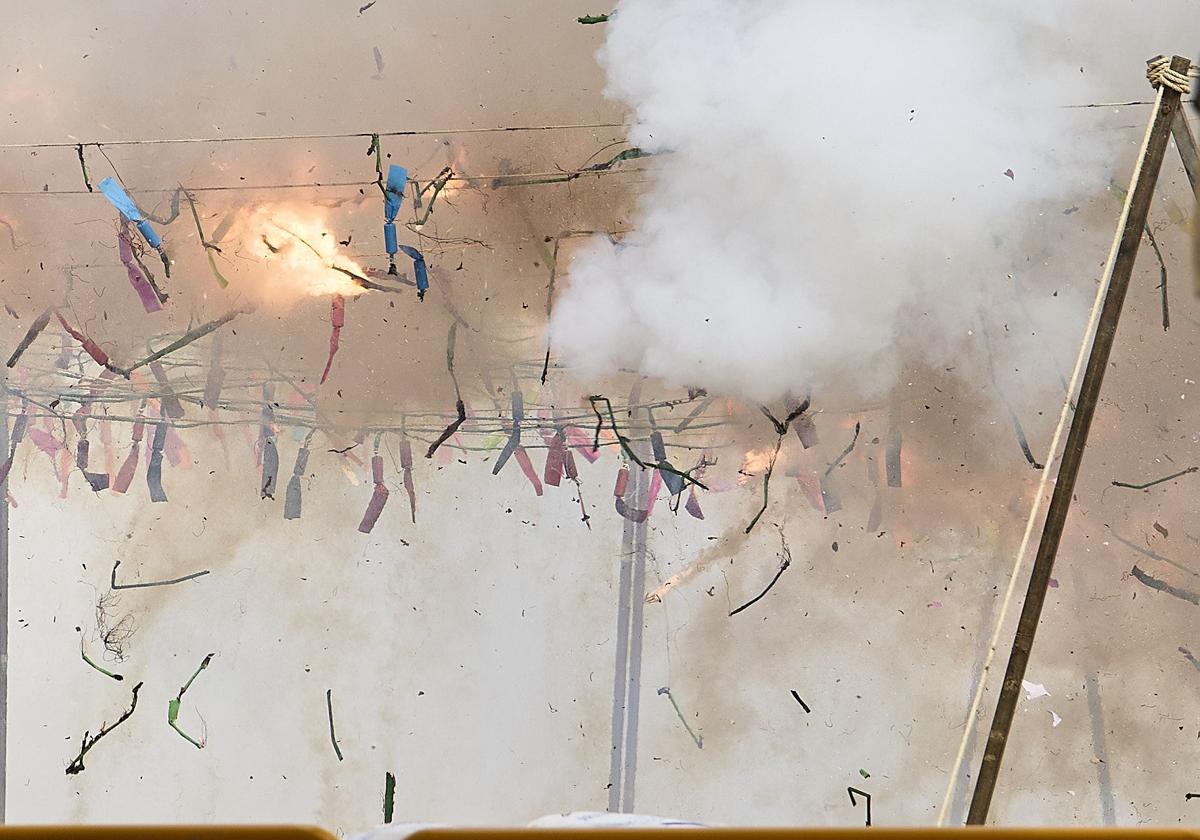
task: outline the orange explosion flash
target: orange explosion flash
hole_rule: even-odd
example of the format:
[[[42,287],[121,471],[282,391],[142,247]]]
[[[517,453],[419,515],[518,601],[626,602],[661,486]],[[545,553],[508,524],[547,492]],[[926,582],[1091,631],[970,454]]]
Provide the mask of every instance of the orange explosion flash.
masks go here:
[[[312,206],[299,209],[283,205],[264,205],[251,212],[239,226],[240,237],[248,254],[262,263],[267,272],[263,284],[271,298],[292,300],[302,297],[338,295],[353,297],[363,294],[366,290],[344,271],[364,278],[366,271],[353,260],[341,253],[336,235],[330,230],[322,213]]]
[[[738,472],[737,481],[738,485],[745,485],[751,477],[763,474],[771,467],[773,457],[777,464],[782,458],[782,450],[776,457],[776,450],[773,446],[761,449],[753,449],[746,452],[743,457],[742,465]]]

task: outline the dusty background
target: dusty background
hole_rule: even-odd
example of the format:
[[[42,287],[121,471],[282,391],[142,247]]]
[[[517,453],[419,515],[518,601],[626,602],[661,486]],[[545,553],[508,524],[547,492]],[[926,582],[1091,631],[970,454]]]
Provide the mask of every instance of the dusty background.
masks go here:
[[[254,419],[217,440],[206,427],[181,432],[189,452],[164,474],[170,503],[151,505],[140,477],[128,495],[92,494],[75,473],[63,499],[49,459],[26,441],[12,475],[8,816],[11,822],[308,821],[347,831],[378,823],[385,770],[397,774],[397,819],[514,824],[551,812],[607,806],[615,603],[622,525],[609,496],[619,461],[614,448],[580,469],[589,530],[570,484],[537,498],[513,462],[496,478],[482,420],[467,452],[417,463],[418,523],[409,522],[391,437],[384,445],[392,500],[370,537],[353,530],[370,493],[369,470],[326,451],[399,408],[446,413],[453,402],[443,355],[452,307],[467,317],[458,359],[470,403],[502,426],[509,379],[520,376],[530,405],[577,408],[601,383],[622,402],[633,382],[575,382],[557,371],[542,390],[528,367],[542,359],[548,237],[570,229],[623,230],[649,168],[537,187],[497,188],[493,176],[576,169],[624,133],[619,126],[492,134],[455,132],[479,127],[620,124],[625,114],[601,96],[604,78],[592,57],[605,32],[573,21],[598,9],[575,3],[454,4],[444,11],[382,0],[360,14],[357,3],[176,3],[169,16],[120,4],[70,4],[69,12],[25,17],[0,35],[4,143],[422,130],[437,134],[384,140],[385,151],[426,181],[447,163],[480,180],[438,207],[425,243],[435,279],[429,300],[369,294],[351,304],[338,367],[319,400],[339,429],[315,443],[302,520],[282,522],[279,502],[259,501]],[[636,809],[716,823],[855,825],[863,815],[846,800],[848,784],[872,793],[876,824],[930,824],[943,797],[978,667],[1036,482],[987,370],[984,340],[1039,342],[1020,325],[965,311],[963,373],[903,363],[898,386],[871,404],[813,397],[821,445],[805,452],[791,435],[780,453],[767,514],[748,539],[741,532],[761,501],[761,466],[739,477],[743,452],[773,446],[774,436],[754,410],[717,400],[702,439],[680,438],[719,457],[701,522],[659,500],[647,529],[651,588],[701,559],[705,569],[647,606]],[[1051,695],[1022,702],[993,814],[1009,823],[1195,823],[1200,724],[1196,711],[1196,605],[1131,579],[1132,565],[1189,592],[1197,591],[1194,475],[1143,492],[1120,488],[1200,463],[1198,311],[1186,272],[1191,196],[1173,151],[1152,216],[1170,277],[1172,328],[1163,331],[1154,253],[1143,248],[1029,677]],[[0,213],[13,235],[0,241],[0,292],[17,315],[2,330],[8,348],[46,304],[63,300],[113,355],[135,356],[143,337],[211,318],[254,294],[252,283],[218,294],[186,215],[164,230],[178,264],[173,307],[152,317],[139,312],[115,256],[112,210],[84,188],[74,148],[0,150]],[[318,205],[354,260],[379,267],[379,201],[364,138],[103,148],[138,196],[195,184],[207,228],[235,209],[267,201]],[[1148,108],[1083,109],[1077,129],[1122,137],[1112,164],[1089,173],[1072,204],[1045,209],[1055,247],[1011,256],[1029,308],[1057,292],[1089,299],[1120,205],[1108,183],[1124,183]],[[327,352],[328,302],[265,294],[226,345],[240,372],[271,363],[310,385]],[[1047,370],[1069,373],[1082,310],[1045,341],[1038,370],[997,373],[1038,457],[1044,457],[1060,397]],[[79,661],[79,637],[98,658],[97,623],[132,621],[118,685]],[[146,680],[136,715],[88,754],[83,774],[64,775],[83,731],[119,713],[135,680]],[[859,443],[836,474],[844,508],[824,517],[804,484],[842,451],[860,421]],[[166,726],[166,703],[208,652],[217,654],[184,698],[180,725],[209,739],[199,752]],[[157,580],[209,568],[211,575],[179,586],[125,591],[96,616],[116,559],[122,580]],[[904,432],[904,487],[875,487],[890,426]],[[1148,98],[1141,53],[1135,52],[1107,102]],[[777,570],[780,528],[795,560],[763,602],[731,618],[727,612],[758,593]],[[53,326],[30,359],[47,371],[68,339]],[[332,753],[326,718],[325,691],[332,688],[342,762]],[[366,181],[366,186],[248,190],[249,185]],[[285,478],[300,442],[287,430],[278,437]],[[86,148],[93,182],[111,173],[108,160]],[[667,686],[703,746],[691,740],[661,688]],[[641,399],[686,396],[647,382]],[[687,405],[655,415],[664,426],[684,418]],[[884,511],[879,529],[866,528],[877,495]],[[122,456],[129,426],[111,426]]]

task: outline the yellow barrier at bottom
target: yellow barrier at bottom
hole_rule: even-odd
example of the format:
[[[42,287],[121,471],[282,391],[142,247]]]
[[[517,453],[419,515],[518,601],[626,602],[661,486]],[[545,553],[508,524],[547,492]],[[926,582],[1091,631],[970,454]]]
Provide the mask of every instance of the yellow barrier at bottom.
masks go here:
[[[87,825],[53,826],[0,826],[0,837],[4,840],[337,840],[334,836],[323,829],[308,826],[236,825],[189,826],[185,825],[158,826],[152,825],[125,826],[115,825]]]
[[[538,840],[581,840],[581,833],[589,840],[686,840],[688,832],[702,832],[707,840],[917,840],[928,837],[949,840],[981,840],[980,834],[988,834],[987,840],[1200,840],[1200,829],[1176,828],[1169,829],[1149,828],[993,828],[983,827],[961,828],[889,828],[867,827],[841,828],[695,828],[687,827],[664,828],[537,828],[491,829],[443,828],[420,830],[408,840],[516,840],[533,836]]]

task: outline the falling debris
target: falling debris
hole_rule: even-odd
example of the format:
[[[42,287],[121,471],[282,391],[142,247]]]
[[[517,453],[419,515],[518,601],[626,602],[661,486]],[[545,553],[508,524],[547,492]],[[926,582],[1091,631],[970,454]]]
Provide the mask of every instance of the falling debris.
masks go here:
[[[849,786],[847,789],[852,806],[856,806],[855,794],[864,798],[865,802],[866,816],[865,825],[869,828],[872,824],[871,801],[871,794]]]
[[[1026,680],[1022,680],[1022,687],[1026,694],[1027,699],[1031,700],[1045,696],[1050,696],[1044,685],[1030,682]]]
[[[792,560],[791,553],[781,529],[780,534],[782,547],[781,554],[779,555],[781,561],[778,571],[774,577],[761,593],[746,603],[730,612],[729,618],[745,610],[759,601],[773,588],[780,578],[790,565]]]
[[[344,760],[344,758],[336,737],[332,704],[332,689],[327,689],[326,697],[327,703],[329,730],[332,745],[339,762]]]
[[[385,774],[385,782],[383,802],[383,824],[389,824],[393,821],[396,778],[392,772],[388,771]]]
[[[852,439],[849,443],[834,461],[828,465],[824,475],[828,476],[833,470],[842,464],[847,456],[852,452],[856,445],[858,440],[861,428],[861,422],[856,422],[854,428]]]
[[[85,650],[81,639],[80,649],[82,658],[84,662],[100,673],[116,681],[123,681],[123,675],[107,670],[88,657]]]
[[[806,713],[811,713],[811,709],[800,696],[797,691],[793,689],[790,693],[797,702],[803,708]]]
[[[1112,486],[1138,490],[1144,490],[1180,477],[1200,471],[1200,466],[1192,466],[1183,470],[1176,472],[1164,477],[1141,484],[1135,484],[1112,480]]]
[[[749,534],[766,510],[769,503],[769,488],[770,482],[783,438],[782,434],[777,437],[776,444],[772,453],[763,477],[763,500],[761,506],[743,532]]]
[[[1051,716],[1052,729],[1057,727],[1062,723],[1062,719],[1057,713],[1050,709],[1049,713]]]
[[[703,749],[703,736],[696,733],[688,723],[668,686],[658,689],[657,694],[661,696],[666,696],[671,703],[681,723],[698,749]]]
[[[137,706],[138,693],[144,683],[140,682],[134,686],[130,705],[111,726],[106,723],[102,723],[99,731],[93,736],[86,730],[82,737],[80,751],[64,771],[68,775],[76,775],[86,769],[83,762],[86,755],[100,740],[132,716]]]
[[[32,344],[48,324],[54,313],[54,309],[47,309],[35,319],[9,358],[6,364],[7,368],[13,368],[24,353]]]
[[[206,655],[196,670],[188,680],[179,690],[176,696],[168,702],[168,723],[179,735],[198,749],[202,749],[206,744],[206,739],[203,735],[200,740],[196,740],[185,732],[178,726],[177,722],[183,695],[191,686],[200,673],[208,667],[215,654],[211,653]]]
[[[110,585],[113,590],[118,590],[143,588],[172,585],[195,579],[210,574],[210,571],[206,569],[195,572],[173,579],[130,584],[118,584],[116,580],[116,573],[122,561],[118,560],[114,562],[110,578]]]

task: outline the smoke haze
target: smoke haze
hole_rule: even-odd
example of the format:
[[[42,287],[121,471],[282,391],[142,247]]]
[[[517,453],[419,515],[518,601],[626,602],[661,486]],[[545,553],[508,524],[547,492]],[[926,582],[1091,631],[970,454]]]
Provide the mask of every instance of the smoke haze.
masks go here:
[[[1187,53],[1193,46],[1168,19],[1200,21],[1195,5],[1159,2],[1151,16],[1143,4],[1066,4],[918,2],[827,3],[622,0],[599,58],[608,75],[607,94],[632,110],[631,144],[657,154],[657,179],[642,198],[631,231],[617,246],[599,238],[575,258],[551,325],[554,342],[573,364],[592,374],[630,367],[677,385],[697,385],[763,402],[809,388],[875,395],[892,384],[904,358],[942,364],[962,345],[983,306],[998,325],[1011,310],[1013,265],[1077,226],[1062,210],[1105,189],[1112,168],[1125,153],[1114,133],[1081,132],[1080,111],[1060,106],[1101,101],[1141,72],[1143,60],[1170,46]],[[1047,293],[1036,296],[1033,330],[1051,333],[1050,341],[1074,341],[1083,301]],[[1080,20],[1092,21],[1085,38],[1070,33]],[[1018,362],[1035,357],[1029,346],[1019,346]]]

